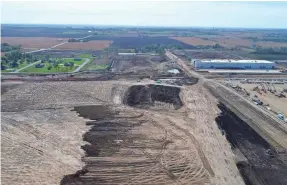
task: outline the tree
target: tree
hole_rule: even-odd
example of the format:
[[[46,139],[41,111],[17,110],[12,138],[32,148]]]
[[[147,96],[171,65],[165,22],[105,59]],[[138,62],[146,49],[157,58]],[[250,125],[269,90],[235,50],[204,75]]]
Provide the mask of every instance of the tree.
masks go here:
[[[19,66],[17,62],[18,61],[14,61],[11,63],[11,67],[14,68],[15,68]]]
[[[52,65],[51,64],[46,68],[49,70],[53,69],[52,68]]]

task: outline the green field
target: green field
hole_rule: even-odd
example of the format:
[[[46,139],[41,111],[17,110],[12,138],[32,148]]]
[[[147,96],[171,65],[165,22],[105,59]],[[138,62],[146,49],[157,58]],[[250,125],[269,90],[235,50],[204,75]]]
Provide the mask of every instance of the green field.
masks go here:
[[[36,68],[35,65],[21,71],[20,72],[40,73],[49,73],[66,72],[72,72],[80,65],[85,61],[85,59],[81,59],[81,61],[74,61],[74,58],[62,58],[64,59],[59,59],[57,60],[58,64],[58,66],[54,66],[48,62],[43,62],[43,63],[45,66],[41,68]],[[69,67],[64,66],[64,62],[65,64],[67,62],[73,62],[74,64],[74,66],[67,66]],[[51,66],[51,68],[49,71],[48,67]]]
[[[101,70],[105,69],[110,65],[106,64],[103,64],[99,65],[89,65],[87,69],[85,70]]]
[[[87,58],[92,59],[93,58],[92,54],[80,54],[80,55],[76,57],[81,58]]]

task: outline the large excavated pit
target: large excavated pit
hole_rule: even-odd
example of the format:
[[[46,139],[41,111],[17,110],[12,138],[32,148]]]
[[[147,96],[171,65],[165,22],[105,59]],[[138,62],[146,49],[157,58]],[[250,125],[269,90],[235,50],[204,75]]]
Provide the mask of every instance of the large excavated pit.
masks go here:
[[[170,86],[154,85],[150,84],[152,85],[143,86],[145,85],[139,85],[131,86],[126,93],[124,99],[124,104],[126,104],[133,107],[146,108],[152,107],[157,105],[158,103],[156,102],[161,102],[168,105],[172,105],[171,107],[176,110],[182,107],[182,102],[179,96],[180,91],[179,87]],[[161,106],[161,108],[163,107],[165,106]]]
[[[219,104],[218,106],[222,113],[215,119],[219,127],[226,136],[232,147],[233,151],[238,151],[243,157],[237,162],[237,166],[247,185],[283,185],[287,184],[287,163],[286,161],[287,157],[285,153],[276,153],[275,149],[267,142],[246,123],[243,121],[235,114],[223,104]],[[238,156],[238,152],[234,152],[237,153]]]

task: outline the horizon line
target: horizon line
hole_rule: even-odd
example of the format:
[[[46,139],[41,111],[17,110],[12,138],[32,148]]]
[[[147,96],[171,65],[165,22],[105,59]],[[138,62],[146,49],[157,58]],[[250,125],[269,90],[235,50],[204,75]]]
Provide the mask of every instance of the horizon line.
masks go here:
[[[215,29],[283,29],[283,30],[287,29],[287,28],[275,27],[265,27],[267,28],[261,27],[232,27],[214,26],[166,26],[168,25],[164,26],[140,25],[111,25],[91,24],[78,24],[80,23],[73,24],[55,23],[1,23],[1,27],[3,25],[54,25],[61,26],[59,25],[66,26],[89,26],[108,27],[123,27],[142,28],[182,28],[196,28]]]

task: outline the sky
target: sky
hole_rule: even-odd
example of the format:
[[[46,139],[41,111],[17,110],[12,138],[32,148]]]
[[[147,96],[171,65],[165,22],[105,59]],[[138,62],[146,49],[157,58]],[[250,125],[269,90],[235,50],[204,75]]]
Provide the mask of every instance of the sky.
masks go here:
[[[22,1],[18,2],[6,1],[2,2],[2,8],[1,23],[32,24],[74,24],[95,25],[140,26],[158,26],[191,27],[214,27],[269,28],[287,28],[287,2],[200,2],[150,1],[146,2],[134,1],[117,1],[113,2],[109,1],[96,2],[88,1],[89,2],[81,1]]]

